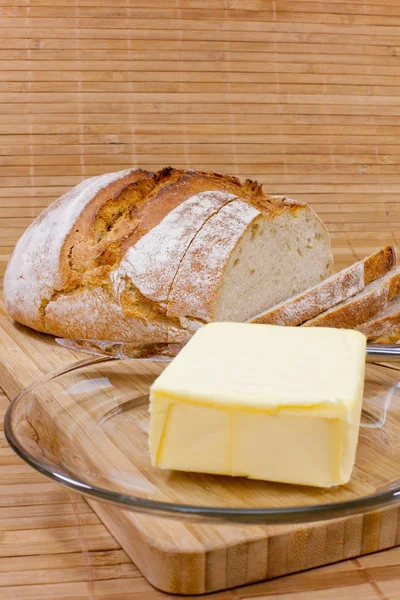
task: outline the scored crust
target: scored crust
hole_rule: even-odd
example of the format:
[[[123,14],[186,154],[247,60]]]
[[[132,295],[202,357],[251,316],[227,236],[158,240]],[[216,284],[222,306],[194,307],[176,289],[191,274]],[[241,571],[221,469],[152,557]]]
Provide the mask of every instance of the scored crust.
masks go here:
[[[261,214],[257,209],[238,199],[228,204],[209,220],[195,238],[178,269],[168,302],[167,315],[174,317],[187,316],[207,322],[213,320],[213,310],[218,287],[216,283],[220,281],[226,264],[232,251],[245,231]]]
[[[320,283],[289,299],[284,301],[251,319],[250,323],[259,323],[292,326],[297,326],[313,318],[332,307],[345,301],[361,292],[367,284],[382,276],[392,269],[397,260],[396,250],[394,246],[387,246],[362,260],[339,272],[334,274]]]
[[[206,222],[223,208],[227,204],[236,199],[235,195],[220,191],[210,191],[197,194],[187,199],[166,215],[162,221],[147,233],[135,244],[128,249],[118,268],[111,275],[115,297],[120,297],[128,282],[133,283],[142,295],[148,299],[158,303],[161,311],[166,310],[169,294],[178,269],[188,247]]]
[[[7,311],[15,320],[40,330],[44,330],[42,316],[44,306],[51,298],[55,291],[68,287],[68,274],[69,270],[68,258],[65,254],[65,246],[70,246],[68,242],[74,224],[80,224],[75,228],[79,229],[87,224],[97,206],[120,191],[130,183],[149,176],[146,172],[134,169],[124,171],[98,176],[85,180],[61,197],[44,211],[29,227],[18,242],[10,258],[4,281],[4,292]],[[87,230],[91,228],[86,226],[84,235],[88,235]]]

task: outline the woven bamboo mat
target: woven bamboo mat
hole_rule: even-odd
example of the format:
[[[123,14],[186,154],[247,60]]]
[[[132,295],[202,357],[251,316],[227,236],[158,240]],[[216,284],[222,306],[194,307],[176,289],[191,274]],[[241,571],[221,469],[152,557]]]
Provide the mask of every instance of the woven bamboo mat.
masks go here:
[[[259,0],[13,0],[0,0],[0,276],[15,242],[33,218],[56,197],[87,176],[135,165],[152,169],[167,165],[215,170],[260,180],[268,192],[286,194],[311,203],[326,221],[332,233],[338,268],[370,252],[373,248],[399,238],[400,209],[396,201],[400,188],[400,85],[400,3],[396,0],[354,0],[350,3],[329,0],[285,1]]]

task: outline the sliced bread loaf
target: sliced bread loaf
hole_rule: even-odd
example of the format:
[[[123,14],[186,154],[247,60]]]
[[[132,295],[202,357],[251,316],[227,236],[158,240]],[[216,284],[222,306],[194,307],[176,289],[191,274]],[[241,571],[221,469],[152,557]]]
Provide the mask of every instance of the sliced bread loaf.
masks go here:
[[[355,328],[364,323],[376,315],[386,307],[390,300],[400,293],[400,267],[396,267],[384,276],[372,282],[365,287],[364,291],[328,310],[301,325],[306,327],[313,326],[345,328]]]
[[[387,306],[375,316],[358,327],[357,329],[366,335],[369,341],[375,342],[378,338],[381,343],[392,343],[400,339],[400,296],[396,296],[393,300],[389,302]]]
[[[93,178],[81,184],[63,196],[34,221],[19,241],[10,260],[5,277],[4,292],[8,312],[15,320],[38,330],[67,338],[132,342],[134,347],[156,344],[183,344],[202,323],[212,320],[245,320],[330,275],[332,260],[328,230],[309,205],[278,197],[267,197],[256,182],[242,182],[230,176],[166,168],[157,173],[134,170]]]
[[[301,293],[274,306],[269,310],[258,315],[250,320],[251,323],[261,323],[292,326],[297,326],[331,308],[345,301],[360,292],[372,281],[384,275],[393,268],[397,261],[396,250],[394,246],[387,246],[362,260],[339,272]]]

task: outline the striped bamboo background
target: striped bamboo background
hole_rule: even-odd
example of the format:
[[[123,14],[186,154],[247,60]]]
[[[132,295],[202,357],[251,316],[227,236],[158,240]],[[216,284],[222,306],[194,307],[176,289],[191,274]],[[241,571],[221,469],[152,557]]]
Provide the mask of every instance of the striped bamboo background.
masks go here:
[[[349,3],[323,0],[294,1],[248,0],[0,0],[0,272],[2,276],[11,248],[34,217],[55,198],[85,177],[134,165],[155,169],[168,164],[220,171],[260,180],[268,192],[283,193],[311,203],[326,221],[332,234],[339,267],[369,252],[373,247],[399,238],[400,208],[396,202],[400,186],[400,2],[396,0],[353,0]]]

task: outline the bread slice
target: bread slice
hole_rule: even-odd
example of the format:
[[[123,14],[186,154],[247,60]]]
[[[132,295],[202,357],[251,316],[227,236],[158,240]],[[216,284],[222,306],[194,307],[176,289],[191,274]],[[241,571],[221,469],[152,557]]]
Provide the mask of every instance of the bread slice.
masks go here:
[[[388,246],[359,261],[326,279],[320,283],[295,296],[276,305],[267,311],[260,314],[250,320],[251,323],[261,323],[292,326],[297,326],[359,293],[372,281],[382,276],[392,269],[397,262],[396,250],[394,246]]]
[[[400,339],[400,296],[397,296],[389,302],[387,306],[374,317],[359,326],[357,329],[366,335],[369,341],[375,342],[379,339],[379,343],[394,343]]]
[[[317,326],[323,327],[354,328],[364,323],[376,315],[386,307],[390,300],[400,293],[400,267],[396,267],[384,276],[372,282],[365,287],[364,291],[328,310],[303,324],[304,327]]]

